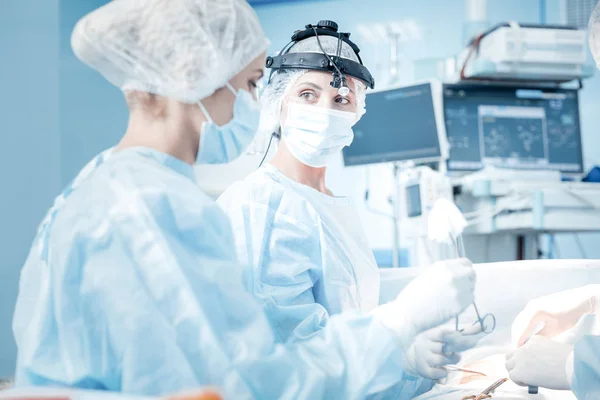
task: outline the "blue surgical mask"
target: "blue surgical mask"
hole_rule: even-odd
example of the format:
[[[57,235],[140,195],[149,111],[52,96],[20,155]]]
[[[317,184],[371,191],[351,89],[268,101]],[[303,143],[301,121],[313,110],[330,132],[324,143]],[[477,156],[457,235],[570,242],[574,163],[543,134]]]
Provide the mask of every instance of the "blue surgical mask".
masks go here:
[[[236,91],[228,82],[226,86],[235,96],[234,108],[232,120],[222,126],[218,126],[211,118],[204,105],[199,101],[198,105],[207,119],[202,128],[199,148],[195,164],[221,164],[228,163],[239,157],[252,141],[257,131],[260,119],[260,108],[259,104],[248,91],[242,90]]]

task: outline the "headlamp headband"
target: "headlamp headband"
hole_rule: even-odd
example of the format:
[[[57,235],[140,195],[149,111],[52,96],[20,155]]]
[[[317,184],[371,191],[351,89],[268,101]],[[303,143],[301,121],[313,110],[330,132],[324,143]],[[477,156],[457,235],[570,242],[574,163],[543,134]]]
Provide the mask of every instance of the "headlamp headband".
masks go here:
[[[295,32],[290,41],[280,52],[278,56],[266,58],[266,67],[271,69],[269,83],[274,72],[289,69],[302,69],[329,72],[333,73],[333,80],[331,86],[338,89],[341,95],[347,95],[348,91],[346,75],[362,81],[368,87],[373,89],[375,84],[374,79],[368,70],[363,64],[359,55],[360,49],[349,38],[351,34],[338,32],[338,25],[332,21],[321,21],[315,26],[308,24],[305,30]],[[299,53],[289,53],[290,49],[297,43],[311,37],[316,37],[322,53],[309,52]],[[332,36],[338,39],[337,51],[335,56],[331,56],[324,51],[320,41],[321,36]],[[359,62],[340,57],[343,42],[348,44],[356,54]]]

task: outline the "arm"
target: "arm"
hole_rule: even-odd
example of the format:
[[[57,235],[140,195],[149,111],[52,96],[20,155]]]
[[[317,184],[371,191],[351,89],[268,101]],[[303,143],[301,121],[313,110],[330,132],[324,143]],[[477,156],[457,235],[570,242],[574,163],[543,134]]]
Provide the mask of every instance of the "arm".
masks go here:
[[[143,213],[119,217],[102,230],[102,235],[85,239],[68,258],[84,262],[80,272],[81,281],[67,300],[80,303],[76,317],[62,322],[54,339],[73,331],[85,333],[86,349],[59,339],[55,343],[57,352],[74,354],[91,365],[79,370],[81,382],[95,381],[107,386],[114,382],[119,384],[118,390],[135,394],[155,395],[196,388],[202,384],[210,383],[223,389],[226,398],[361,398],[367,394],[381,391],[401,380],[402,348],[394,333],[369,317],[350,315],[333,318],[321,334],[296,344],[277,345],[260,305],[242,287],[240,269],[233,260],[227,227],[214,207],[207,207],[195,218],[176,221],[185,225],[185,232],[172,229],[175,221],[146,220]],[[73,273],[57,276],[64,285],[56,285],[54,295],[61,293],[60,287],[70,283]],[[111,381],[94,372],[104,367],[117,378]],[[64,375],[53,380],[69,386],[72,381]],[[80,324],[75,322],[92,317],[98,323]],[[36,371],[41,376],[52,371]]]
[[[535,299],[529,302],[525,308],[515,319],[512,326],[512,337],[517,346],[521,346],[533,335],[537,335],[552,338],[574,327],[582,317],[588,314],[598,314],[598,299],[600,295],[600,285],[595,284],[555,293]]]
[[[578,399],[592,399],[600,397],[600,336],[585,336],[579,339],[574,348],[574,350],[567,362],[567,372],[572,390]]]
[[[279,220],[272,227],[271,235],[272,241],[266,243],[261,264],[253,267],[256,278],[254,282],[254,294],[265,304],[265,311],[274,328],[279,340],[283,342],[291,338],[300,339],[309,337],[323,328],[326,324],[330,316],[326,308],[315,299],[316,287],[321,284],[322,277],[321,268],[321,248],[318,240],[319,236],[306,227],[280,216]]]
[[[139,236],[125,235],[136,242],[126,247],[161,251],[151,255],[134,251],[137,256],[129,264],[140,285],[148,296],[148,301],[125,301],[121,296],[140,290],[126,290],[118,296],[103,296],[128,304],[136,305],[132,311],[134,319],[142,327],[132,334],[121,332],[117,336],[132,338],[134,359],[151,353],[153,358],[145,359],[144,372],[152,371],[151,381],[165,385],[176,377],[190,377],[180,384],[185,388],[195,375],[199,381],[215,383],[223,388],[228,397],[249,395],[254,398],[356,398],[385,389],[401,380],[402,348],[394,333],[369,317],[350,315],[332,319],[319,335],[295,344],[276,345],[262,308],[242,287],[239,267],[229,255],[231,246],[225,244],[222,248],[215,243],[203,245],[193,240],[183,246],[179,239],[179,233],[165,234],[169,229],[161,229],[161,236],[145,238],[149,241],[145,245]],[[224,225],[217,217],[216,209],[207,208],[198,219],[198,231],[203,230],[202,237],[213,237],[212,230],[223,232]],[[127,222],[126,227],[137,233],[143,228]],[[165,320],[165,332],[158,332],[157,321]],[[159,346],[150,341],[155,335],[163,343]],[[148,335],[150,327],[156,334]],[[124,314],[117,321],[126,319]],[[156,362],[155,368],[148,368]]]
[[[587,335],[578,340],[575,346],[555,341],[542,336],[534,336],[526,343],[507,355],[506,367],[512,380],[521,385],[528,385],[544,387],[557,390],[572,390],[578,399],[596,399],[600,394],[600,337]]]
[[[327,310],[315,299],[315,287],[320,284],[322,261],[319,229],[315,224],[312,228],[292,216],[277,212],[262,203],[249,201],[241,204],[237,201],[227,201],[223,198],[218,202],[225,210],[232,222],[237,252],[242,264],[250,266],[252,277],[250,290],[263,304],[268,318],[275,331],[278,341],[284,342],[290,338],[302,339],[310,336],[324,327],[329,317]]]
[[[226,218],[215,206],[193,204],[193,210],[184,211],[188,202],[169,201],[149,202],[174,207],[156,215],[146,204],[124,205],[122,211],[111,210],[110,219],[104,219],[95,230],[74,228],[68,237],[60,236],[54,254],[51,285],[41,291],[48,296],[33,306],[37,313],[34,320],[42,324],[28,326],[31,335],[20,343],[21,371],[41,383],[90,388],[98,388],[148,395],[171,393],[209,384],[222,388],[227,398],[361,398],[405,383],[403,371],[404,344],[411,341],[407,332],[416,334],[449,319],[472,301],[472,268],[459,261],[436,269],[411,283],[396,300],[385,305],[386,312],[374,318],[348,313],[332,317],[319,334],[298,342],[277,345],[262,308],[243,288],[240,268],[235,261],[230,227]],[[422,303],[423,286],[445,293],[442,309],[436,301],[415,313],[415,306]]]

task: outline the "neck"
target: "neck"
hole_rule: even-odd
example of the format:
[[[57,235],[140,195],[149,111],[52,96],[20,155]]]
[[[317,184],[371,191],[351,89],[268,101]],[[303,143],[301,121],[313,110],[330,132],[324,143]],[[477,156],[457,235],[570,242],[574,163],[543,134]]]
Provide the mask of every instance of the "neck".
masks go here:
[[[196,159],[199,142],[199,135],[190,135],[188,130],[187,132],[172,125],[170,125],[168,120],[162,120],[150,119],[143,115],[132,113],[129,121],[127,130],[122,139],[116,147],[116,151],[122,150],[126,148],[137,147],[144,147],[153,149],[177,158],[193,166]]]
[[[321,192],[327,194],[331,195],[325,184],[326,167],[317,168],[305,165],[294,157],[289,151],[283,141],[280,141],[278,150],[273,158],[270,162],[273,165],[283,174],[297,182],[308,186]]]

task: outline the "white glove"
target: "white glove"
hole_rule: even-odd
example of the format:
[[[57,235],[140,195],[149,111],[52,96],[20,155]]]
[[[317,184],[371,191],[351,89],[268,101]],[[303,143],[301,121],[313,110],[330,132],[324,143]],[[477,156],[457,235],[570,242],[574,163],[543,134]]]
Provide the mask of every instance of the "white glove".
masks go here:
[[[592,314],[596,312],[597,299],[600,294],[600,285],[590,285],[557,293],[535,299],[529,302],[525,308],[515,319],[512,326],[512,337],[517,347],[522,345],[534,334],[551,338],[575,326],[582,317],[587,314]]]
[[[429,267],[402,290],[395,300],[378,307],[371,312],[382,324],[395,331],[405,345],[409,345],[418,334],[442,324],[464,311],[474,301],[475,272],[470,261],[466,259],[455,259],[438,262]]]
[[[506,368],[512,381],[523,386],[534,386],[543,387],[556,390],[569,390],[571,377],[573,369],[573,353],[574,347],[571,345],[560,343],[541,336],[533,336],[527,343],[512,352],[507,354],[506,363]]]
[[[447,370],[442,367],[445,365],[459,363],[461,357],[458,353],[465,351],[475,346],[484,334],[483,334],[479,325],[475,325],[459,332],[449,327],[438,327],[425,332],[417,336],[413,343],[406,352],[405,365],[405,370],[409,375],[418,376],[432,380],[438,380],[447,377]]]

